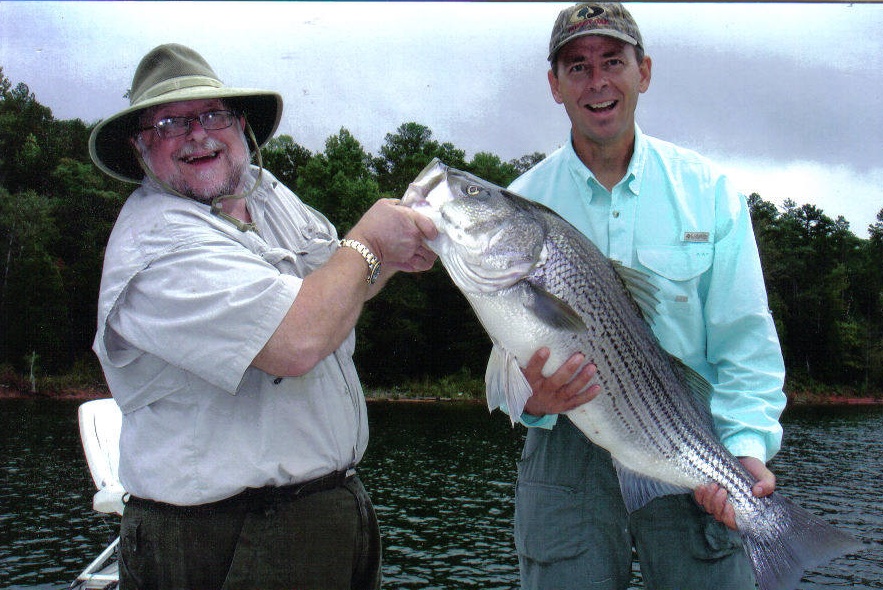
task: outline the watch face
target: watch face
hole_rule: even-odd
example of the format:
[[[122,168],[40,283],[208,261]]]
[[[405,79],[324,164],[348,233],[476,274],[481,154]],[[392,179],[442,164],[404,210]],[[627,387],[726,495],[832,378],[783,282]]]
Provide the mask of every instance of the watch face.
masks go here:
[[[378,278],[380,274],[381,268],[381,264],[377,263],[377,264],[371,267],[369,271],[369,283],[374,284]]]

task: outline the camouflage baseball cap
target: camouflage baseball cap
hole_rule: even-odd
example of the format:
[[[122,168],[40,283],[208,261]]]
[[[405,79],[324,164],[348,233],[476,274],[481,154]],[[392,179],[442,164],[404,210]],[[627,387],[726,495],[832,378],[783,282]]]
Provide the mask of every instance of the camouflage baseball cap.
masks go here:
[[[566,44],[576,38],[589,35],[599,35],[612,37],[636,46],[643,47],[643,42],[637,24],[629,12],[619,3],[582,3],[568,8],[560,12],[554,26],[550,41],[548,61],[553,61],[558,51]]]

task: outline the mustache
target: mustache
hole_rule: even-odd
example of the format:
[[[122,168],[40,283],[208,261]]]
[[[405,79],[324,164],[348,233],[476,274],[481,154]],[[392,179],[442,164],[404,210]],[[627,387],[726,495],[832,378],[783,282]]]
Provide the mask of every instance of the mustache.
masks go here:
[[[201,141],[188,143],[181,147],[175,154],[177,158],[185,158],[197,154],[208,152],[218,152],[226,149],[227,145],[223,142],[212,137],[208,137]]]

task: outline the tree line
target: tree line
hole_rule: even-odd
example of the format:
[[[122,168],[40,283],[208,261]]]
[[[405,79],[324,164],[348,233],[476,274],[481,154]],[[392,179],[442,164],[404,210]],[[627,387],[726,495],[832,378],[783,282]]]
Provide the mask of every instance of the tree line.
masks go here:
[[[118,211],[133,187],[104,175],[89,160],[87,142],[92,126],[81,120],[56,120],[24,83],[13,84],[0,69],[0,380],[34,371],[46,375],[66,375],[80,382],[102,382],[101,371],[91,351],[104,247]],[[865,240],[854,235],[844,217],[831,218],[815,206],[787,201],[782,209],[752,193],[748,202],[761,254],[771,306],[784,351],[791,389],[847,388],[871,394],[883,390],[883,208]],[[313,153],[286,134],[273,138],[261,151],[263,165],[311,206],[323,212],[343,235],[372,203],[382,197],[398,197],[433,157],[504,187],[545,156],[537,152],[509,162],[483,151],[470,158],[452,143],[437,141],[428,127],[408,121],[387,136],[377,155],[371,155],[345,127],[325,141],[324,151]],[[369,303],[358,325],[356,361],[365,385],[379,388],[458,377],[482,377],[490,348],[488,337],[439,264],[426,274],[397,276]]]

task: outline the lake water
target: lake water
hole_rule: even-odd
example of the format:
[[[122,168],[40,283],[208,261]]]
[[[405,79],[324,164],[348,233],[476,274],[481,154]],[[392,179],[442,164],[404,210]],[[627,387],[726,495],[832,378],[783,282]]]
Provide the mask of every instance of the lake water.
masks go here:
[[[379,512],[384,540],[384,589],[483,590],[517,588],[517,568],[512,535],[515,462],[523,442],[523,429],[511,429],[506,419],[476,404],[375,402],[369,405],[372,439],[360,472]],[[77,402],[54,401],[0,400],[0,589],[63,589],[116,533],[116,521],[91,511],[93,488],[81,450],[76,419]],[[807,576],[798,588],[804,590],[839,588],[883,588],[883,505],[879,488],[883,470],[883,408],[801,409],[785,414],[786,446],[772,463],[782,491],[800,504],[865,541],[870,549],[858,555],[843,557]]]

